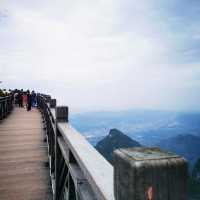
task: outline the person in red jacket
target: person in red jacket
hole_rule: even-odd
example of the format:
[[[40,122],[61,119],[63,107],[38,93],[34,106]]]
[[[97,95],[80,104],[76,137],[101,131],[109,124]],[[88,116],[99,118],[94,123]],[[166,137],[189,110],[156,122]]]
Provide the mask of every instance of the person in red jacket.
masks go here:
[[[23,107],[25,107],[26,109],[27,105],[27,96],[26,92],[24,92],[22,97],[23,99]]]

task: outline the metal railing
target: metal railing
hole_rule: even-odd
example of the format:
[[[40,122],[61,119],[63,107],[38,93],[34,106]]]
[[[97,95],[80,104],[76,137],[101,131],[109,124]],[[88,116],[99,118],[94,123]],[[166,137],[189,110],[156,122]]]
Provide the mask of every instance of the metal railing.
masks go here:
[[[55,200],[63,200],[67,199],[74,200],[91,200],[95,199],[100,200],[114,200],[113,179],[113,167],[89,144],[85,138],[69,125],[68,120],[68,107],[56,107],[56,100],[47,95],[38,95],[37,100],[39,108],[43,116],[44,128],[46,132],[50,167],[50,173],[52,184],[53,195]]]
[[[1,120],[7,117],[8,114],[12,111],[13,107],[13,103],[12,96],[8,96],[4,97],[0,97],[0,120]]]

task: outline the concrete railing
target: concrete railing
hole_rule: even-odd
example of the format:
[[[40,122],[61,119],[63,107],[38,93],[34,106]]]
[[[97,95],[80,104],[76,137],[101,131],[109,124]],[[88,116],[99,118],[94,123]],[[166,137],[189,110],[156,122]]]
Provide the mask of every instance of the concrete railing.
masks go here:
[[[50,99],[49,96],[38,96],[38,105],[44,117],[45,127],[47,135],[49,158],[53,190],[54,195],[54,199],[83,199],[88,200],[92,199],[107,200],[114,200],[113,167],[90,145],[86,139],[73,128],[72,128],[68,122],[68,107],[56,107],[56,99]]]
[[[50,173],[54,198],[56,200],[64,199],[69,200],[118,200],[186,200],[187,164],[184,159],[176,155],[166,152],[164,152],[157,148],[144,148],[120,149],[114,152],[114,166],[110,165],[83,136],[70,126],[68,119],[68,107],[64,106],[56,107],[56,100],[47,95],[38,95],[37,99],[39,108],[43,116],[44,128],[46,132],[48,147],[48,151],[50,167]]]

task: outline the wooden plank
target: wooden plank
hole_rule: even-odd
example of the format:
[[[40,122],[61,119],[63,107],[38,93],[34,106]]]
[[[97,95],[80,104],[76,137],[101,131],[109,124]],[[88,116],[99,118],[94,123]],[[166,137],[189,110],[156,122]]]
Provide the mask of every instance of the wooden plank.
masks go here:
[[[29,113],[23,108],[15,108],[13,112],[5,120],[1,121],[0,126],[0,194],[0,199],[5,200],[25,200],[29,199],[34,200],[52,200],[52,193],[48,165],[45,163],[48,162],[47,149],[47,144],[43,142],[44,136],[42,120],[40,113],[37,109],[32,109]]]

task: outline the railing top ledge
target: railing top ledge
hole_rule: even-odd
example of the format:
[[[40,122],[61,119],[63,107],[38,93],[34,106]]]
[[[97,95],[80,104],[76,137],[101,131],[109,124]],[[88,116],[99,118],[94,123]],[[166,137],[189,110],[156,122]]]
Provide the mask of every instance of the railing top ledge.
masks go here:
[[[100,194],[100,195],[99,199],[112,200],[114,200],[114,194],[113,173],[113,167],[107,162],[103,156],[96,151],[93,146],[89,144],[89,142],[73,128],[67,123],[58,123],[58,127],[63,136],[63,137],[65,141],[68,145],[73,154],[76,158],[83,172],[96,194]]]
[[[3,101],[9,98],[11,98],[11,95],[8,96],[0,97],[0,101]]]

